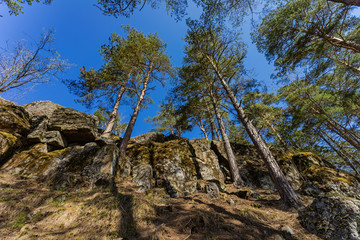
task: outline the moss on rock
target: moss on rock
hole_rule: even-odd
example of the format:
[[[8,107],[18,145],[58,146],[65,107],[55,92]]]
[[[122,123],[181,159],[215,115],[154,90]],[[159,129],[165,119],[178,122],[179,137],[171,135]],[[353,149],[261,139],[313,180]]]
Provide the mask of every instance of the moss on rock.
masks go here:
[[[18,133],[22,135],[25,135],[30,129],[29,114],[25,111],[23,107],[14,104],[4,105],[0,104],[0,129],[1,131],[11,133],[11,134]]]

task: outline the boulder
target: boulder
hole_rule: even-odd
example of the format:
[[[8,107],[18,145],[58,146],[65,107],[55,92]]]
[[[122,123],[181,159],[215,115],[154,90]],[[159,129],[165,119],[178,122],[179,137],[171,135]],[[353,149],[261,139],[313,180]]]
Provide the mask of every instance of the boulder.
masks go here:
[[[247,189],[245,190],[241,190],[235,193],[235,195],[239,197],[239,198],[248,199],[254,199],[256,200],[261,199],[261,195],[256,192],[257,191]]]
[[[44,133],[43,137],[41,142],[46,143],[57,148],[64,148],[67,146],[67,142],[66,141],[63,137],[61,133],[58,131],[48,131]]]
[[[54,110],[49,122],[48,130],[52,130],[59,131],[63,134],[67,142],[71,143],[75,142],[83,144],[89,142],[94,141],[98,134],[97,128],[98,124],[98,120],[97,117],[80,112],[73,109],[65,108],[59,108]]]
[[[9,157],[16,149],[16,148],[20,147],[22,142],[20,138],[9,133],[0,131],[0,165],[1,167],[1,163]]]
[[[353,198],[360,200],[360,182],[354,177],[347,172],[342,170],[336,170],[327,164],[319,157],[312,153],[308,153],[298,153],[293,155],[292,160],[297,166],[304,180],[300,190],[304,194],[316,197],[322,195],[331,195],[335,194]]]
[[[225,178],[220,168],[219,161],[217,156],[214,151],[210,147],[210,142],[204,139],[194,139],[189,141],[189,147],[192,153],[194,159],[194,163],[198,165],[199,172],[201,179],[206,180],[216,180],[222,183],[224,182]]]
[[[130,138],[129,143],[130,144],[149,144],[152,142],[164,142],[166,138],[164,134],[157,132],[150,132],[134,137]]]
[[[152,165],[147,164],[145,165],[138,165],[133,168],[133,181],[139,186],[140,186],[139,192],[144,192],[151,189],[152,188],[151,179],[153,179],[153,170],[151,166]]]
[[[47,130],[49,119],[45,116],[33,116],[30,120],[31,125],[31,129],[28,135],[27,136],[28,141],[31,143],[42,143],[44,135]]]
[[[297,153],[292,156],[292,160],[295,164],[300,172],[302,172],[314,165],[317,166],[321,166],[321,167],[325,166],[325,164],[320,157],[312,153],[308,152],[299,152],[301,153]]]
[[[15,134],[26,135],[30,129],[29,115],[22,106],[17,105],[4,99],[0,98],[0,131],[9,133],[14,135]]]
[[[207,196],[211,199],[219,199],[220,197],[219,189],[216,183],[212,182],[208,182],[206,185],[206,190]]]
[[[330,194],[339,194],[347,197],[351,197],[360,200],[360,184],[358,180],[345,171],[332,169],[332,168],[313,165],[304,171],[303,170],[303,174],[307,180],[311,182],[319,189],[321,193]]]
[[[138,169],[147,165],[151,166],[153,171],[153,176],[155,180],[155,187],[162,187],[168,189],[168,193],[172,196],[176,197],[184,194],[189,191],[186,188],[186,182],[192,181],[198,179],[199,173],[199,169],[194,161],[193,155],[189,148],[189,140],[180,139],[164,142],[151,142],[151,144],[132,144],[128,146],[127,153],[128,161],[124,160],[120,163],[123,172],[124,170],[124,166],[130,163],[132,170],[132,176],[138,178]],[[146,176],[150,174],[150,172],[147,173]]]
[[[30,114],[30,117],[38,116],[37,117],[41,116],[45,116],[49,119],[50,119],[54,111],[60,108],[65,108],[61,106],[50,101],[35,101],[37,102],[33,102],[22,106],[26,109],[25,110]]]
[[[106,187],[111,184],[112,172],[112,163],[114,159],[118,157],[118,147],[114,144],[107,145],[101,146],[94,156],[93,161],[87,166],[82,170],[81,175],[87,178],[87,180],[91,182],[91,186],[102,187]]]
[[[311,205],[304,208],[299,211],[299,218],[303,227],[309,231],[324,239],[333,240],[333,239],[342,240],[356,240],[360,239],[359,231],[360,227],[360,201],[350,198],[345,198],[341,196],[323,197],[316,198]]]
[[[239,167],[241,176],[247,185],[252,187],[266,189],[270,189],[274,190],[275,186],[271,180],[270,176],[266,167],[260,157],[257,153],[255,147],[248,145],[236,144],[232,144],[232,146],[238,166]],[[215,152],[219,159],[222,171],[228,179],[227,181],[232,183],[230,172],[228,169],[230,168],[224,146],[222,142],[218,141],[212,141],[211,145],[211,149]]]

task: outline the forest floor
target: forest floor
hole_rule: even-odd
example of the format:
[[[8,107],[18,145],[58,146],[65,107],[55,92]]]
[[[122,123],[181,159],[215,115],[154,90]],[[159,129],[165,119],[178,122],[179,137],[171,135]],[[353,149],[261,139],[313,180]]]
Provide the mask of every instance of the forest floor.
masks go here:
[[[167,239],[171,240],[202,239],[216,240],[233,239],[259,240],[266,239],[312,240],[321,239],[309,233],[300,225],[297,212],[292,209],[285,209],[279,200],[279,196],[276,192],[268,190],[255,190],[261,196],[256,199],[243,199],[234,194],[240,190],[230,184],[226,186],[226,192],[220,193],[220,199],[209,199],[205,193],[197,193],[186,197],[170,198],[165,194],[163,190],[157,189],[142,193],[137,192],[138,187],[130,181],[125,179],[117,184],[117,189],[112,191],[108,189],[91,189],[87,186],[80,187],[73,189],[50,190],[45,183],[32,179],[22,179],[6,174],[0,174],[0,239],[6,240],[15,239],[131,239]],[[312,198],[303,198],[303,202],[307,205],[311,202]],[[291,235],[287,230],[288,226],[293,230]]]

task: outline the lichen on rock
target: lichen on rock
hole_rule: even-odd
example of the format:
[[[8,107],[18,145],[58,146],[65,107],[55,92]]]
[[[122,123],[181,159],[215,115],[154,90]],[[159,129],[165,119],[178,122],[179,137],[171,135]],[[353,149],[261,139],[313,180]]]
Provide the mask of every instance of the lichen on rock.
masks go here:
[[[330,197],[329,196],[316,198],[311,205],[299,211],[299,216],[301,223],[306,229],[324,239],[331,240],[335,239],[342,240],[356,240],[360,239],[359,231],[360,227],[360,201],[349,198],[345,198],[342,196],[334,196]]]

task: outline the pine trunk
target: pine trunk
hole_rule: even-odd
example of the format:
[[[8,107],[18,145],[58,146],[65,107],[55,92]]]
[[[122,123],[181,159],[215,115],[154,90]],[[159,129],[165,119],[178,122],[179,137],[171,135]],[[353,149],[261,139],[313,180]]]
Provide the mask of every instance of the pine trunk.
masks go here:
[[[335,124],[335,123],[330,120],[328,120],[326,125],[333,131],[336,133],[349,143],[358,150],[360,151],[360,143],[358,141],[348,134],[342,129]]]
[[[267,167],[270,174],[271,178],[277,189],[279,193],[284,204],[290,207],[298,208],[303,206],[303,205],[295,193],[292,187],[284,175],[275,159],[258,132],[251,122],[249,120],[240,104],[237,100],[235,96],[230,87],[223,77],[210,57],[206,56],[212,66],[218,77],[227,94],[231,101],[239,119],[244,126],[246,131],[251,139],[258,152],[264,161]]]
[[[223,121],[217,107],[215,98],[212,93],[211,91],[210,94],[215,113],[224,144],[225,151],[229,161],[230,169],[234,183],[238,186],[243,185],[245,184],[242,178],[241,177],[238,166],[236,162],[235,156],[232,149],[229,139],[227,135]]]
[[[200,119],[199,122],[200,122],[199,127],[202,132],[203,132],[204,136],[207,141],[209,140],[208,137],[208,136],[205,129],[202,119]]]
[[[330,136],[324,131],[319,129],[318,131],[317,131],[319,135],[330,147],[332,149],[351,167],[357,175],[359,177],[360,177],[360,173],[358,170],[351,161],[355,161],[345,152],[347,151],[343,150],[341,146]],[[328,140],[328,139],[334,143],[337,147],[337,148],[331,144]]]
[[[125,158],[126,149],[132,133],[135,123],[141,108],[142,103],[144,99],[148,84],[150,78],[150,74],[152,70],[152,65],[151,63],[149,70],[145,79],[143,83],[143,87],[137,103],[127,127],[119,148],[119,157],[123,159]],[[114,176],[116,175],[119,158],[115,158],[113,162],[112,171],[113,169],[112,175]]]
[[[122,96],[126,89],[124,88],[126,87],[121,87],[121,88],[117,96],[113,109],[109,118],[109,120],[105,129],[101,136],[104,137],[108,137],[113,129],[114,125],[116,121],[116,117],[118,112],[118,110]]]
[[[216,131],[217,133],[217,128],[213,118],[212,116],[214,115],[211,113],[211,111],[207,101],[205,101],[206,108],[209,120],[211,131],[212,140],[215,140],[220,138],[216,138],[218,137],[218,133],[216,137],[215,133]]]
[[[286,143],[282,138],[276,129],[270,121],[266,120],[264,121],[267,123],[271,130],[275,135],[278,139],[279,141],[286,151],[289,151],[288,145]]]

